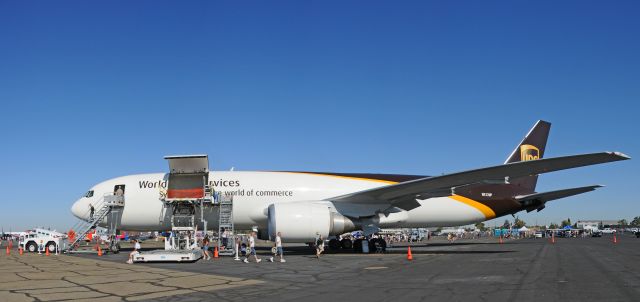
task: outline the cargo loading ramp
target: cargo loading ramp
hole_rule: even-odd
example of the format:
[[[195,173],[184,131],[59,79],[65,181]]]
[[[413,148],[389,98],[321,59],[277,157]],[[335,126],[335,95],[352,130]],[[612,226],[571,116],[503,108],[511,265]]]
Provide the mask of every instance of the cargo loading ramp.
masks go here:
[[[172,230],[171,235],[165,242],[165,250],[159,250],[142,252],[134,256],[134,262],[191,262],[196,261],[202,257],[202,252],[197,244],[196,235],[197,230],[196,215],[200,214],[200,220],[204,225],[204,230],[206,234],[207,223],[204,219],[204,207],[213,203],[212,191],[208,185],[209,169],[207,155],[180,155],[176,156],[164,156],[169,165],[169,172],[167,176],[167,187],[166,194],[161,194],[161,199],[164,203],[170,216]]]

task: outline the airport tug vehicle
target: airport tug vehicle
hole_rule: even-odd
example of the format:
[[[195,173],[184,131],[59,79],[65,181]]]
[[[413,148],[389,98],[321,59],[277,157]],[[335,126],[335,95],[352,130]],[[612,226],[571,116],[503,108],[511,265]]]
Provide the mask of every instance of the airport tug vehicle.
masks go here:
[[[166,190],[160,185],[159,199],[164,203],[164,219],[170,220],[172,230],[169,237],[165,239],[165,250],[141,251],[133,257],[133,262],[194,262],[201,258],[203,254],[197,240],[198,226],[202,224],[202,231],[206,236],[208,223],[204,218],[206,213],[213,211],[218,211],[218,235],[217,246],[220,254],[229,255],[233,254],[233,250],[226,249],[222,250],[222,233],[226,234],[228,241],[233,235],[233,206],[232,197],[215,192],[209,185],[208,155],[185,155],[183,156],[166,156],[164,159],[168,160],[170,173],[165,174]]]
[[[59,232],[37,228],[36,229],[27,231],[23,234],[20,235],[18,244],[24,251],[31,252],[37,252],[42,253],[48,251],[51,253],[58,253],[68,248],[67,235]]]

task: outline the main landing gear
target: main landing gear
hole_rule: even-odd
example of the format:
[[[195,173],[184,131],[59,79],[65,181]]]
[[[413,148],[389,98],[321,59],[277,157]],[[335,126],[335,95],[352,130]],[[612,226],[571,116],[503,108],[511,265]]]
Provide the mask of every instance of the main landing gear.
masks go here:
[[[372,238],[366,241],[363,239],[357,239],[352,241],[351,239],[345,239],[339,240],[336,238],[329,240],[328,246],[331,251],[338,252],[342,251],[345,252],[350,252],[361,253],[363,243],[368,244],[369,252],[372,253],[382,253],[386,252],[387,242],[382,238]]]

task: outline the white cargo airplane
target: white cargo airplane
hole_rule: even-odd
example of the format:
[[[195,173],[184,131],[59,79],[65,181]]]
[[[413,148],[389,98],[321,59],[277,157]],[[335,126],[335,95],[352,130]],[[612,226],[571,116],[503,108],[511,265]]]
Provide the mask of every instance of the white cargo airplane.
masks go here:
[[[259,228],[259,237],[266,239],[280,231],[285,242],[312,242],[318,233],[326,237],[357,230],[370,234],[381,228],[448,226],[467,225],[522,211],[542,210],[548,201],[591,191],[601,186],[595,185],[537,193],[535,189],[538,174],[572,168],[629,159],[626,155],[616,152],[604,152],[542,159],[551,123],[539,120],[521,142],[517,145],[504,164],[433,177],[410,175],[338,173],[316,172],[279,172],[209,171],[209,185],[219,192],[234,194],[234,223],[237,229]],[[126,201],[121,220],[121,229],[135,231],[165,231],[171,229],[169,214],[159,194],[182,194],[183,189],[167,187],[167,173],[155,173],[124,176],[101,182],[93,187],[72,206],[71,212],[80,219],[88,220],[88,207],[106,193],[112,193],[119,188],[123,189]],[[210,226],[216,224],[218,219],[214,210],[210,209],[204,215]]]

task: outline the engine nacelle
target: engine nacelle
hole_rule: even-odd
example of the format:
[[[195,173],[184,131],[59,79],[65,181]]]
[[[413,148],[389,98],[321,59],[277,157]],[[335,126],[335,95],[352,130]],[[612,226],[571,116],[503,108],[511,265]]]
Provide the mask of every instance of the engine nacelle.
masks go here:
[[[288,242],[313,242],[318,233],[326,238],[327,236],[336,235],[355,230],[354,223],[348,218],[332,210],[326,202],[310,202],[279,203],[270,205],[268,209],[268,232],[271,239],[275,238],[276,232],[281,232],[282,241]]]

